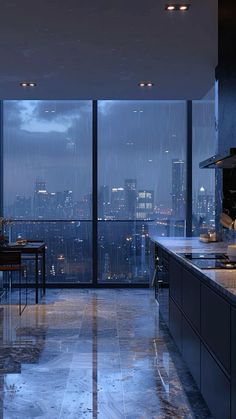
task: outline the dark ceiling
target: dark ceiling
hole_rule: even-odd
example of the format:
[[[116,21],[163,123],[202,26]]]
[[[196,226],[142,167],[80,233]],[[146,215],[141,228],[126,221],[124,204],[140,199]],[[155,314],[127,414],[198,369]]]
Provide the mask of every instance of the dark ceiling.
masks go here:
[[[190,10],[186,12],[165,12],[164,7],[167,2],[159,0],[64,0],[2,0],[0,16],[0,52],[1,56],[0,75],[0,99],[28,98],[35,99],[190,99],[198,99],[205,95],[214,82],[214,70],[217,63],[217,0],[192,0]],[[24,80],[37,81],[37,88],[25,89],[19,87],[19,83]],[[144,90],[137,85],[142,79],[156,83],[153,88]]]

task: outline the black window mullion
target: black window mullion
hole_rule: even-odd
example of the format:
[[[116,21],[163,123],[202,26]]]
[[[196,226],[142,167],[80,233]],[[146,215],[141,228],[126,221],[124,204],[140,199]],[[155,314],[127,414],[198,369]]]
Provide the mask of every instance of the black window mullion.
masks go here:
[[[186,156],[187,160],[186,187],[186,236],[191,238],[192,234],[192,118],[193,120],[192,113],[192,101],[190,100],[188,101],[187,102],[187,145]]]
[[[93,273],[92,284],[97,286],[98,280],[98,230],[97,226],[98,214],[98,207],[97,202],[98,194],[97,177],[98,173],[97,172],[98,168],[97,157],[97,151],[98,117],[98,111],[97,100],[93,100],[92,113],[93,135],[93,148],[92,153],[93,151],[92,162],[92,170],[93,174],[92,179],[92,247],[93,269]]]
[[[3,216],[3,102],[4,101],[0,100],[0,216]]]

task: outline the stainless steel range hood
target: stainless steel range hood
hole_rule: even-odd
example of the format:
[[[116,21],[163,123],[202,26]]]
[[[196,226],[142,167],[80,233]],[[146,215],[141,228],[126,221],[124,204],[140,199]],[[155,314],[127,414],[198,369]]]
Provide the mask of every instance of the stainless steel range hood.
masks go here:
[[[199,163],[199,167],[202,168],[207,168],[214,169],[218,168],[225,169],[229,169],[236,168],[236,148],[230,148],[230,150],[220,155],[216,155],[209,158]]]

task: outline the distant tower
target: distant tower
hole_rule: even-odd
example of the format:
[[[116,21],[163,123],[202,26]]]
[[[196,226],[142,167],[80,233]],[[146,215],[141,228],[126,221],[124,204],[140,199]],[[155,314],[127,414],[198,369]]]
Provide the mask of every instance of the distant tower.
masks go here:
[[[125,203],[124,188],[120,187],[116,187],[118,188],[112,188],[111,195],[111,211],[113,216],[116,217],[120,217],[124,218],[125,210]]]
[[[110,203],[109,200],[109,186],[105,185],[101,185],[103,186],[100,186],[98,196],[98,214],[99,218],[102,218],[108,215]]]
[[[126,215],[128,219],[134,219],[135,215],[136,205],[136,200],[137,190],[136,192],[137,183],[136,179],[126,179],[125,182],[125,189],[124,187],[125,195],[125,205]]]
[[[172,208],[173,214],[175,217],[179,217],[183,218],[185,215],[185,184],[184,180],[185,170],[185,163],[183,160],[179,159],[173,159],[172,162]]]
[[[48,197],[49,195],[46,189],[46,182],[41,180],[37,179],[35,183],[34,198],[34,213],[35,217],[42,217],[42,218],[46,215],[48,208]]]
[[[152,217],[154,208],[154,191],[152,190],[139,190],[137,194],[136,214],[136,218],[139,219],[149,219]]]

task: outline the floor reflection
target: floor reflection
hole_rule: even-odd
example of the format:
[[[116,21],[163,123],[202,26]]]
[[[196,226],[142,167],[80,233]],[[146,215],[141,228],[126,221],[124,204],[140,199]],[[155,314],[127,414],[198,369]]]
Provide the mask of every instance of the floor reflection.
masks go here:
[[[29,304],[21,317],[18,316],[17,306],[0,306],[0,418],[7,419],[39,418],[54,419],[74,418],[91,419],[113,419],[210,418],[209,412],[204,404],[163,323],[159,318],[157,305],[150,290],[87,290],[48,290],[45,299],[37,306]]]

